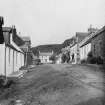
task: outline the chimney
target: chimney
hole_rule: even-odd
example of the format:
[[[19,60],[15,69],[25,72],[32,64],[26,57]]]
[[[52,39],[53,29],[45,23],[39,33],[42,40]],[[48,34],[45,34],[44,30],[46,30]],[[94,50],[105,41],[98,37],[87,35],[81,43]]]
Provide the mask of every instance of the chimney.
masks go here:
[[[91,24],[89,28],[88,27],[88,32],[89,34],[94,33],[99,30],[97,28],[93,28]]]

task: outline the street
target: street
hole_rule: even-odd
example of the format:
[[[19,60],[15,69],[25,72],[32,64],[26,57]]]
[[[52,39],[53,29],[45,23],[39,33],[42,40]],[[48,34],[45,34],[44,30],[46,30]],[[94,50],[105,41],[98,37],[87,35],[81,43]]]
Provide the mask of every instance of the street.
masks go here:
[[[15,100],[22,100],[24,101],[26,105],[105,105],[103,104],[104,90],[104,76],[102,72],[98,70],[99,68],[95,66],[79,65],[61,64],[46,64],[44,65],[40,65],[29,70],[29,72],[24,75],[23,78],[20,78],[16,85],[17,86],[12,87],[12,89],[11,93],[8,94],[8,97],[5,101],[5,99],[2,101],[1,102],[7,103],[9,102],[14,99]],[[7,101],[8,98],[8,102]]]

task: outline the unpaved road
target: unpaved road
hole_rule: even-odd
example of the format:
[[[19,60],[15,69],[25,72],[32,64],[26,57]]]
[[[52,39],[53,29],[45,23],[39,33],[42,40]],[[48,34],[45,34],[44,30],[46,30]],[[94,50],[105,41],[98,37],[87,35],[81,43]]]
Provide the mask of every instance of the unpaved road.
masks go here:
[[[98,70],[100,68],[95,67],[79,65],[61,64],[60,65],[54,64],[48,64],[44,65],[41,65],[32,69],[31,70],[31,71],[24,75],[24,77],[19,80],[16,85],[9,94],[8,96],[8,100],[6,99],[2,100],[2,103],[10,103],[11,99],[14,100],[20,99],[20,100],[24,101],[26,105],[104,105],[103,96],[104,98],[104,77],[103,73]],[[95,72],[95,70],[96,69],[100,72]]]

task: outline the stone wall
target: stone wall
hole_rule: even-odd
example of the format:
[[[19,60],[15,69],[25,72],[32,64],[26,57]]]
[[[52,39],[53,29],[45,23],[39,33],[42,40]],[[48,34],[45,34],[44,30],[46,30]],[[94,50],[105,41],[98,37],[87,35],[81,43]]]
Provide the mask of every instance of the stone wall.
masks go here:
[[[101,57],[105,59],[105,30],[104,30],[98,34],[93,38],[91,43],[92,45],[91,49],[92,47],[92,54],[96,57],[100,56]]]

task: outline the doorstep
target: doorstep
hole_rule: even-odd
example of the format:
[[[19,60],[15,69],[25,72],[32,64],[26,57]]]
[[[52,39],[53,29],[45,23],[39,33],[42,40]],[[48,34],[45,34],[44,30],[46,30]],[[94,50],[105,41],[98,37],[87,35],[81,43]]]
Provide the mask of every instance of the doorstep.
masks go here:
[[[6,77],[12,77],[19,78],[23,77],[23,75],[28,71],[26,70],[21,70],[14,72]]]

